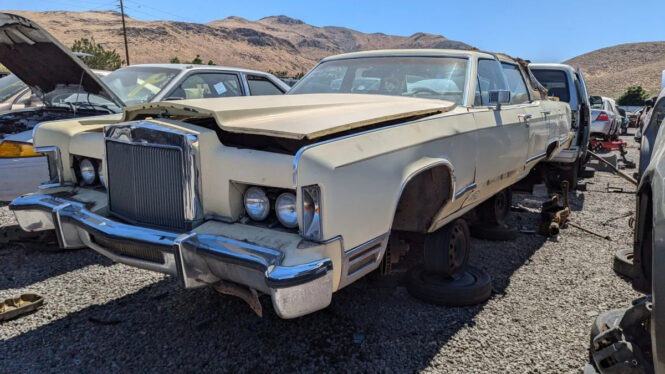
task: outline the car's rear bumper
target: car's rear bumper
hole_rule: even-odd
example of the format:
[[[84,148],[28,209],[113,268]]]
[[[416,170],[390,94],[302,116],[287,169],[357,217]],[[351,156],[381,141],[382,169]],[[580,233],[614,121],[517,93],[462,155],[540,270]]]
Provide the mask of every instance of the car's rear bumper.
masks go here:
[[[590,131],[593,135],[594,133],[599,134],[610,135],[612,130],[612,123],[609,121],[595,121],[591,123]]]
[[[33,192],[38,189],[38,186],[49,179],[48,167],[46,157],[22,157],[20,158],[0,158],[0,201],[10,201],[21,195]]]
[[[277,314],[283,318],[293,318],[324,308],[330,304],[333,290],[332,260],[320,253],[342,253],[340,240],[333,240],[323,244],[303,241],[297,234],[283,233],[274,234],[271,239],[264,231],[256,235],[256,230],[268,230],[262,228],[216,222],[205,223],[195,230],[187,233],[176,233],[127,224],[107,218],[93,204],[53,195],[36,194],[17,198],[10,205],[21,227],[27,231],[55,230],[61,248],[89,247],[114,261],[141,268],[175,275],[185,288],[197,287],[225,280],[234,282],[270,295]],[[267,246],[260,242],[249,242],[248,237],[264,238],[274,246]],[[230,233],[232,228],[243,234],[234,239],[231,235],[219,235],[220,230]]]

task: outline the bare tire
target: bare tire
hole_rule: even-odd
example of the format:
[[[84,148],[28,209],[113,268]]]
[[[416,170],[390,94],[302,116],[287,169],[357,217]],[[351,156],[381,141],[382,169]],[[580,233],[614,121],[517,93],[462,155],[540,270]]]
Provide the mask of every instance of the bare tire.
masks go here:
[[[508,188],[501,191],[483,203],[478,207],[478,211],[481,221],[488,224],[504,224],[509,213],[512,202],[512,191]]]
[[[430,273],[437,274],[441,276],[451,276],[461,272],[465,269],[468,263],[470,248],[470,232],[465,220],[461,219],[457,219],[451,223],[432,233],[426,234],[424,241],[424,250],[425,270]]]
[[[488,273],[482,270],[472,266],[468,266],[465,271],[451,278],[443,277],[439,275],[426,272],[424,266],[420,265],[410,269],[407,275],[407,289],[412,296],[430,304],[446,306],[466,306],[479,304],[487,300],[491,295],[492,290],[491,285],[491,279]]]
[[[633,253],[633,249],[624,249],[617,252],[614,257],[613,266],[614,271],[619,274],[632,279],[634,275]]]

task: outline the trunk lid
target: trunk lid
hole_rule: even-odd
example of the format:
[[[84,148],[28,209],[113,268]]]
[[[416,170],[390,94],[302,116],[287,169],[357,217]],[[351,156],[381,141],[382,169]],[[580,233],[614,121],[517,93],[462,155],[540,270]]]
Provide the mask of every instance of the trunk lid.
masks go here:
[[[124,106],[121,100],[81,61],[51,35],[35,23],[23,17],[8,13],[0,13],[0,62],[25,83],[35,92],[42,95],[52,91],[58,86],[79,86],[88,93],[102,96],[111,101],[120,107]]]

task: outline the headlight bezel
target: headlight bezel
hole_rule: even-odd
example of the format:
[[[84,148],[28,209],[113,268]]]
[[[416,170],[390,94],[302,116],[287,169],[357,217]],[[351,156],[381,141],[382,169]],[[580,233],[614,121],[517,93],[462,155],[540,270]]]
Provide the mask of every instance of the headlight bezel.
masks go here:
[[[300,235],[307,239],[315,241],[321,241],[323,237],[323,232],[321,214],[322,208],[321,193],[319,185],[309,185],[301,188],[302,195],[301,200],[301,210],[302,222]]]

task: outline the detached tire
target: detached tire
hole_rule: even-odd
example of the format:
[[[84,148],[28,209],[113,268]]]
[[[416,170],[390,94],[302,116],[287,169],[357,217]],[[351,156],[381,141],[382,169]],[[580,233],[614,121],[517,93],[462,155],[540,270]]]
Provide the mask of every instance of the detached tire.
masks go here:
[[[484,202],[478,207],[478,213],[480,218],[483,223],[498,225],[505,223],[507,217],[510,212],[510,208],[512,203],[512,191],[508,188],[501,191]]]
[[[632,279],[634,276],[633,251],[632,249],[624,249],[617,252],[614,257],[613,266],[614,271],[619,274]]]
[[[444,306],[467,306],[480,304],[489,298],[492,290],[491,285],[491,280],[489,274],[482,270],[472,266],[467,266],[466,271],[451,278],[448,278],[426,272],[423,265],[419,265],[410,269],[407,275],[407,290],[414,297],[427,303]]]

